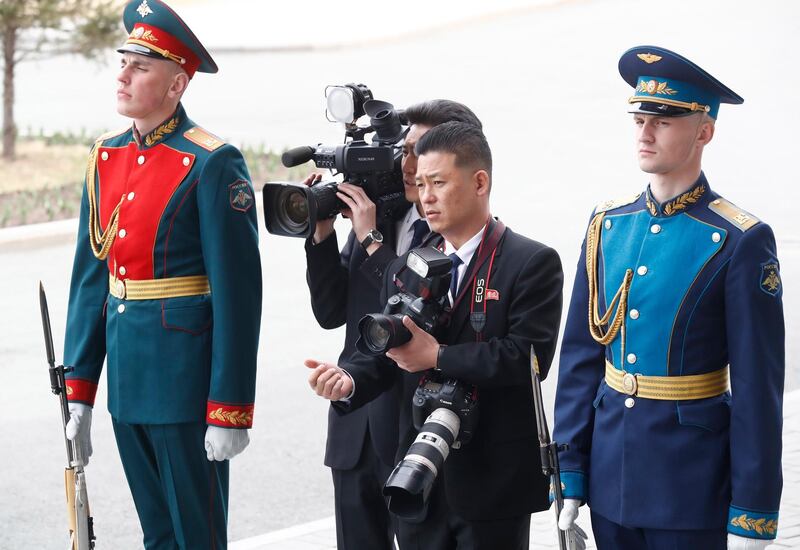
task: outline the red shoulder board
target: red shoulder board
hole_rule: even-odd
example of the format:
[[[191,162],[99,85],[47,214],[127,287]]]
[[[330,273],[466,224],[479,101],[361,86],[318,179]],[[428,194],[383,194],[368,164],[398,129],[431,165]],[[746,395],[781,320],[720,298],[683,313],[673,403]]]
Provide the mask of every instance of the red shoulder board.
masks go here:
[[[184,137],[190,141],[209,151],[214,151],[226,143],[220,138],[208,132],[199,126],[195,126],[184,133]]]

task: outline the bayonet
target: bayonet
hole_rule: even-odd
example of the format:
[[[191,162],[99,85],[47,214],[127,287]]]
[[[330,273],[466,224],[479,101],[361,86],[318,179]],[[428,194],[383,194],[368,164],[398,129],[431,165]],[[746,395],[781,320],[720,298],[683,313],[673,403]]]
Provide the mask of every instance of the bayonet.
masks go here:
[[[39,291],[40,310],[52,393],[59,397],[67,460],[65,471],[65,482],[70,540],[68,550],[91,550],[95,548],[93,526],[93,519],[90,514],[83,462],[83,458],[80,453],[80,446],[66,437],[66,426],[70,419],[65,374],[73,369],[56,364],[49,313],[45,291],[40,280]]]
[[[563,506],[563,497],[558,456],[558,451],[566,449],[566,446],[560,447],[551,439],[544,408],[541,386],[541,375],[537,357],[531,344],[530,359],[533,395],[542,469],[544,475],[550,479],[550,485],[554,498],[554,507],[557,525]],[[568,550],[567,533],[557,526],[559,550]]]

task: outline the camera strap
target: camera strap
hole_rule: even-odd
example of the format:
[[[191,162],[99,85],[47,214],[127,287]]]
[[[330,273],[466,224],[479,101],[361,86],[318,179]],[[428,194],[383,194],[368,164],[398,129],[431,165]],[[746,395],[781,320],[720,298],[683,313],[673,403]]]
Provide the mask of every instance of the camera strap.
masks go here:
[[[486,323],[486,299],[496,251],[505,234],[506,228],[502,221],[490,217],[477,252],[477,258],[473,264],[470,272],[465,274],[462,282],[473,280],[471,285],[462,284],[462,288],[454,302],[451,311],[455,311],[467,292],[467,289],[471,287],[472,299],[470,306],[470,323],[476,334],[476,342],[482,342],[482,333]]]
[[[476,334],[476,341],[481,342],[483,338],[482,333],[486,323],[487,315],[486,299],[496,251],[505,234],[506,227],[502,221],[494,219],[490,215],[480,244],[469,270],[462,279],[461,289],[445,317],[450,317],[467,293],[468,288],[472,289],[472,301],[470,307],[470,323]],[[443,251],[444,245],[444,239],[438,233],[432,233],[420,246],[433,246]],[[394,277],[394,284],[400,291],[406,291],[404,283],[400,280],[399,275],[406,269],[405,265]],[[471,280],[472,284],[462,284]]]

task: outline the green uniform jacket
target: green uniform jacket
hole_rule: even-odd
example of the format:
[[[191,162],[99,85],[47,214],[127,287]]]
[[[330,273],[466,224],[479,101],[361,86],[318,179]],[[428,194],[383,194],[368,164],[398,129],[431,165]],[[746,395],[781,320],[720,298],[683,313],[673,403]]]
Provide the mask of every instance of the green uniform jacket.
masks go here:
[[[85,185],[71,284],[64,361],[75,370],[68,375],[68,399],[92,405],[105,357],[108,363],[108,409],[114,418],[124,423],[159,424],[203,421],[224,427],[249,428],[252,424],[262,289],[254,190],[241,152],[193,124],[180,105],[175,114],[145,137],[132,129],[97,140],[86,179],[95,186],[93,195]],[[187,296],[150,299],[119,298],[109,294],[109,275],[126,283],[207,275],[210,291]],[[97,259],[90,234],[99,229],[114,237],[105,260]],[[118,217],[114,225],[113,212],[119,204]]]

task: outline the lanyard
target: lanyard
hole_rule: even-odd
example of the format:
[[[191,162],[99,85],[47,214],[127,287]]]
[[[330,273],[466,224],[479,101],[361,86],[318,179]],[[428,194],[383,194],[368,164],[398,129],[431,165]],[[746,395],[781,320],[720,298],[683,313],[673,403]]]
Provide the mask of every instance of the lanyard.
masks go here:
[[[476,253],[477,257],[471,264],[471,268],[464,276],[461,282],[472,280],[472,285],[462,284],[460,294],[454,299],[451,312],[455,311],[461,301],[465,297],[468,288],[472,287],[472,301],[470,307],[470,323],[476,334],[476,341],[482,341],[482,332],[486,322],[486,291],[488,287],[497,249],[505,234],[506,228],[502,221],[490,217],[479,247]],[[439,245],[443,244],[443,240]]]
[[[449,313],[442,317],[449,317],[456,309],[466,294],[468,288],[472,287],[472,302],[470,306],[470,323],[476,334],[476,338],[478,342],[482,341],[482,332],[486,322],[486,295],[493,267],[494,260],[497,249],[505,234],[506,228],[502,221],[490,217],[477,252],[477,257],[470,262],[471,268],[464,276],[463,281],[473,280],[471,285],[462,284],[458,295],[454,300]],[[444,239],[438,234],[433,233],[423,242],[421,246],[434,246],[442,250],[444,245]],[[394,276],[394,283],[401,291],[405,291],[405,286],[399,278],[400,273],[405,270],[405,266]]]

